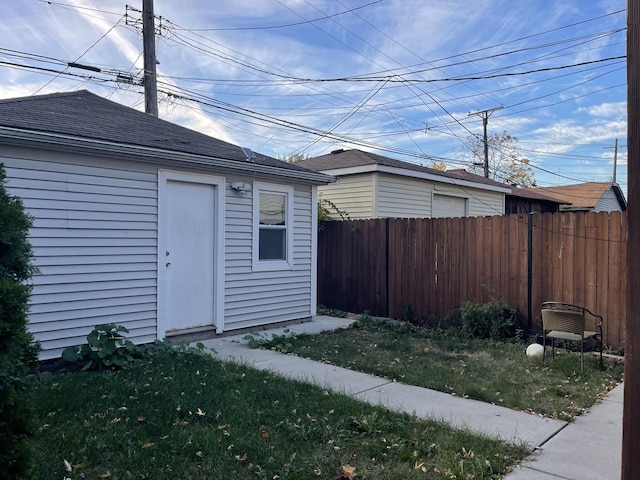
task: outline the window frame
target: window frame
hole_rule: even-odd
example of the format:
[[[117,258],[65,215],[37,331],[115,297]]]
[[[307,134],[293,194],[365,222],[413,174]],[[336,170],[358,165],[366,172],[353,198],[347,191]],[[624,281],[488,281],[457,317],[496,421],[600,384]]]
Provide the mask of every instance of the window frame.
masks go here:
[[[253,195],[253,228],[252,251],[252,267],[254,271],[264,271],[287,270],[293,269],[294,207],[294,188],[291,186],[258,182],[254,182]],[[259,258],[260,244],[260,230],[265,227],[260,225],[260,193],[265,193],[281,195],[285,195],[285,223],[284,227],[286,244],[285,249],[286,259],[282,260],[263,260]]]

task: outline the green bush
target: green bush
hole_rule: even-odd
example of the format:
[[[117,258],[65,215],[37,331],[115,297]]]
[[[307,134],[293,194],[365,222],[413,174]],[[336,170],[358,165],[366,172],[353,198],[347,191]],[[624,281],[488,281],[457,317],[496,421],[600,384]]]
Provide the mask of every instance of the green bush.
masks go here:
[[[126,327],[110,323],[96,326],[87,337],[87,344],[79,346],[69,347],[64,350],[62,356],[65,361],[72,363],[83,363],[82,370],[110,368],[110,369],[123,368],[132,365],[135,359],[142,356],[141,349],[124,337],[123,333],[130,333]]]
[[[516,327],[517,309],[506,303],[496,299],[484,304],[476,304],[472,302],[465,302],[459,308],[459,313],[461,324],[461,334],[471,337],[497,340],[514,337]]]
[[[39,348],[27,328],[29,302],[31,287],[26,283],[37,271],[31,264],[33,256],[31,246],[28,241],[28,233],[33,221],[25,211],[20,199],[9,194],[5,188],[6,176],[4,166],[0,163],[0,478],[29,478],[31,474],[31,454],[27,441],[32,432],[30,409],[22,393],[25,387],[24,374],[36,364]]]

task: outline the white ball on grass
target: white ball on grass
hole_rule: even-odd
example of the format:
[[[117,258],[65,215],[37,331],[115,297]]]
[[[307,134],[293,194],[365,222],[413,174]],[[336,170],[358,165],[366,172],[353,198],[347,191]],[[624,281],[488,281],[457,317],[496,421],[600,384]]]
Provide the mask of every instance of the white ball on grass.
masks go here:
[[[526,355],[529,357],[542,357],[543,355],[544,349],[542,345],[535,343],[530,345],[529,345],[526,350]]]

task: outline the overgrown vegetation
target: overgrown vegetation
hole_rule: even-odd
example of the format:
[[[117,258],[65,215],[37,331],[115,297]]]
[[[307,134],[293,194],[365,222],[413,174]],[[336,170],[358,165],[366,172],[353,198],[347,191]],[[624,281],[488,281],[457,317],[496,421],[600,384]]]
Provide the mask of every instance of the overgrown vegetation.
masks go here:
[[[464,302],[459,308],[459,313],[461,321],[461,332],[464,336],[487,339],[498,340],[511,338],[514,336],[518,309],[500,300],[494,299],[489,302],[484,304],[478,304],[471,302]]]
[[[321,231],[324,229],[327,222],[337,219],[344,220],[348,220],[348,213],[340,208],[332,201],[323,197],[321,193],[318,196],[317,212],[318,214],[318,230]]]
[[[32,403],[37,406],[36,417],[39,426],[33,445],[36,452],[37,477],[44,480],[95,478],[118,479],[248,479],[330,479],[343,478],[368,479],[495,479],[526,452],[525,448],[455,430],[443,423],[425,421],[364,404],[344,396],[331,394],[317,387],[285,379],[240,365],[222,363],[196,349],[170,346],[166,342],[149,348],[133,368],[55,374],[32,382],[29,394]]]
[[[28,305],[31,289],[27,282],[37,271],[32,264],[32,249],[27,237],[33,220],[25,211],[21,200],[17,197],[10,195],[5,188],[6,176],[4,166],[0,163],[0,478],[31,478],[31,453],[27,441],[32,432],[30,420],[30,406],[21,396],[24,386],[23,374],[36,362],[39,346],[34,343],[32,335],[27,330]]]
[[[66,361],[72,363],[81,363],[83,370],[91,369],[122,368],[132,365],[135,359],[141,357],[141,349],[125,338],[124,333],[130,333],[126,327],[110,323],[96,326],[87,337],[87,343],[80,346],[69,347],[63,351],[62,357]]]
[[[515,338],[504,340],[473,338],[458,327],[445,330],[424,329],[406,322],[375,319],[368,315],[363,315],[351,328],[314,335],[300,335],[288,340],[287,351],[308,358],[384,377],[405,383],[420,386],[499,405],[571,421],[589,407],[622,379],[623,362],[607,361],[604,369],[600,369],[597,357],[586,356],[584,373],[580,375],[580,360],[577,354],[557,352],[555,359],[549,357],[544,367],[541,358],[528,358],[525,354],[527,343]],[[504,330],[503,319],[481,329],[487,332]],[[484,309],[469,306],[470,316],[485,314]],[[264,347],[277,349],[277,343],[265,342]]]
[[[323,305],[318,305],[317,308],[317,314],[320,315],[326,315],[334,317],[342,318],[346,318],[348,316],[347,312],[337,309],[333,308],[329,308]]]

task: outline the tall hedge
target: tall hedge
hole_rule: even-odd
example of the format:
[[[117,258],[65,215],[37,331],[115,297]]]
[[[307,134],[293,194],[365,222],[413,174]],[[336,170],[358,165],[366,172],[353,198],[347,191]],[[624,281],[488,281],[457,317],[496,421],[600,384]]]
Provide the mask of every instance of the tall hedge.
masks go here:
[[[32,287],[27,282],[36,271],[32,263],[32,249],[28,239],[28,233],[32,223],[31,217],[25,212],[22,202],[18,197],[10,195],[5,188],[6,176],[4,165],[0,163],[0,478],[29,478],[31,474],[31,454],[28,441],[31,431],[31,420],[29,407],[24,397],[24,373],[37,362],[38,345],[34,343],[32,335],[27,330],[28,304]]]

